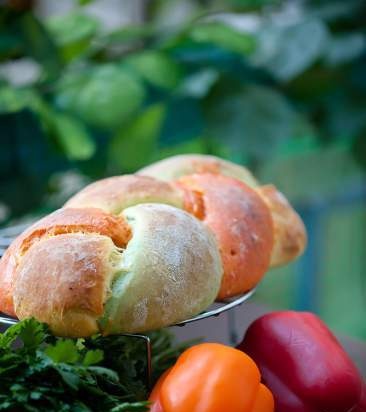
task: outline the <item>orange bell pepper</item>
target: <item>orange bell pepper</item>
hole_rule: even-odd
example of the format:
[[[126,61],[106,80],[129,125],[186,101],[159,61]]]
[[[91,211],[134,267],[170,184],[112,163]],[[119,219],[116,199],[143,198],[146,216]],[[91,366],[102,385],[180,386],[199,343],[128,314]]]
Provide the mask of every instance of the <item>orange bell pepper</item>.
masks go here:
[[[205,343],[193,347],[185,351],[179,358],[174,366],[163,374],[150,396],[151,408],[149,412],[274,412],[274,401],[271,393],[260,381],[260,372],[253,360],[241,351],[224,345],[212,343]]]

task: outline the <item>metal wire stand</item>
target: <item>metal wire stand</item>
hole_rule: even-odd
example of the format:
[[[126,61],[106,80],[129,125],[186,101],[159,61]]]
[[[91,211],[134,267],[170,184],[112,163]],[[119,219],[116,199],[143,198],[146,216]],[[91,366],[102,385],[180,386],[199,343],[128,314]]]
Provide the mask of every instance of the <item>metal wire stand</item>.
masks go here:
[[[248,292],[235,298],[218,303],[220,306],[210,310],[205,311],[197,316],[187,319],[171,326],[177,326],[182,327],[188,324],[209,318],[218,316],[223,313],[231,310],[241,305],[249,299],[250,299],[255,292],[255,288]],[[147,366],[146,377],[146,383],[148,388],[151,388],[152,368],[152,350],[150,338],[146,335],[142,334],[129,334],[125,333],[120,335],[142,340],[145,342],[146,352],[146,362]],[[14,238],[20,234],[26,227],[26,225],[19,225],[0,230],[0,257],[1,257]],[[0,316],[0,325],[10,326],[16,324],[19,320],[6,316]],[[231,336],[231,340],[233,340],[235,336]]]

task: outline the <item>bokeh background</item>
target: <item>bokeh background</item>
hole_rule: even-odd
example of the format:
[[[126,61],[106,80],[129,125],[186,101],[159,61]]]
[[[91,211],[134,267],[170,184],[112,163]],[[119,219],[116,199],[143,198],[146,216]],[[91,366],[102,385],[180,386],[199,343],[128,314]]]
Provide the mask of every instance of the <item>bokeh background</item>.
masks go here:
[[[40,216],[58,207],[72,194],[90,181],[106,176],[133,172],[150,162],[178,153],[206,153],[220,156],[248,166],[262,182],[272,182],[282,190],[302,215],[309,233],[309,246],[303,258],[288,267],[271,272],[259,286],[255,299],[273,308],[290,308],[315,311],[337,332],[366,340],[366,178],[366,2],[357,0],[288,0],[105,0],[53,1],[1,0],[0,6],[0,225],[4,226]]]

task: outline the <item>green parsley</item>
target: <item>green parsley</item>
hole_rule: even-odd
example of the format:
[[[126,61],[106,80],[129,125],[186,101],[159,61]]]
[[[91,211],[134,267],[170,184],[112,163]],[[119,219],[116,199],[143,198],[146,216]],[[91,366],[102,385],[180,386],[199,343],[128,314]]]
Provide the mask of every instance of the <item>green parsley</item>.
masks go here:
[[[148,410],[146,379],[146,351],[143,341],[125,336],[113,336],[107,337],[97,336],[87,339],[66,339],[53,337],[47,327],[33,319],[27,319],[7,329],[6,333],[0,334],[0,411],[19,412],[23,411],[38,412],[83,412],[96,411],[125,412],[143,412]],[[152,361],[155,381],[161,373],[173,364],[187,345],[174,346],[171,334],[165,330],[150,333],[153,351]]]

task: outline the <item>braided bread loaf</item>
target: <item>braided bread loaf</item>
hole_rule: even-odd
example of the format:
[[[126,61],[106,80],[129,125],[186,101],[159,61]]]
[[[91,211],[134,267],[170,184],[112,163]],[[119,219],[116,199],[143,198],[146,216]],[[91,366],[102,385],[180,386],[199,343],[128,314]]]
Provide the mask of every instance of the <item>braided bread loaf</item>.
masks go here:
[[[0,311],[23,319],[32,316],[49,324],[55,334],[66,336],[88,336],[99,331],[105,334],[124,332],[140,332],[166,326],[193,316],[206,308],[216,299],[223,299],[247,291],[257,284],[269,267],[287,262],[301,253],[305,244],[305,231],[300,219],[287,202],[272,186],[260,186],[246,169],[216,158],[194,155],[171,158],[144,169],[137,174],[107,178],[89,185],[68,201],[64,207],[36,223],[16,239],[0,261]],[[159,175],[162,180],[143,175]]]

